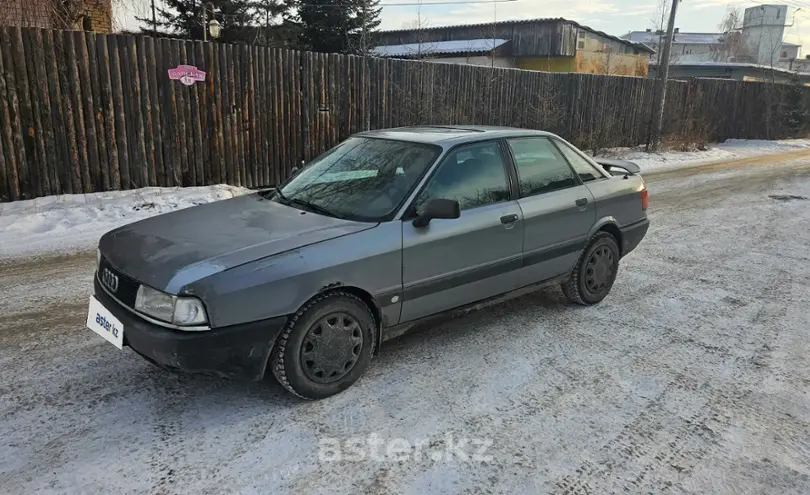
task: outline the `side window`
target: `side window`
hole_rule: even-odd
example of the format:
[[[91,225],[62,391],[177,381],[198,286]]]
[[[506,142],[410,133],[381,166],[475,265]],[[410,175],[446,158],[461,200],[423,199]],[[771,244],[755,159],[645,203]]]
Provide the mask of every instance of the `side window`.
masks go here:
[[[548,138],[538,137],[540,138],[521,138],[508,140],[509,145],[512,150],[518,172],[520,182],[521,196],[527,196],[550,192],[575,186],[578,184],[568,164],[559,151]]]
[[[587,182],[605,178],[603,174],[602,174],[590,163],[567,144],[556,139],[555,142],[567,160],[583,182]]]
[[[510,193],[502,156],[497,142],[484,142],[460,147],[450,153],[442,162],[416,201],[417,208],[421,207],[427,200],[436,198],[453,199],[458,201],[462,210],[510,200]]]

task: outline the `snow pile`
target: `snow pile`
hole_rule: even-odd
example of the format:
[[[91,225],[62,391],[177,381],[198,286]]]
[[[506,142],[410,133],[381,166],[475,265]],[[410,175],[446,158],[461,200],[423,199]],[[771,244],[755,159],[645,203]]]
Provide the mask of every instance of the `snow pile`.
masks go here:
[[[224,185],[181,188],[162,188],[152,187],[133,190],[54,196],[0,204],[0,259],[57,251],[66,252],[92,248],[96,245],[100,236],[110,230],[129,223],[162,213],[229,198],[246,193],[248,189]]]
[[[810,139],[794,139],[770,141],[764,140],[752,140],[730,139],[723,143],[712,145],[705,151],[668,151],[652,153],[645,152],[642,147],[630,149],[626,148],[616,148],[604,153],[607,157],[627,160],[638,164],[643,173],[665,169],[671,169],[772,154],[783,153],[805,149],[810,149]]]

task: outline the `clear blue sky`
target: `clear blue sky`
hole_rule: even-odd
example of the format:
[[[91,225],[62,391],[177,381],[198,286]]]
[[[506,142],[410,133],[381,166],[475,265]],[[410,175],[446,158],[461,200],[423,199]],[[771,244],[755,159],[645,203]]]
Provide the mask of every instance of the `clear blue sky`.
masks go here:
[[[563,17],[618,36],[632,30],[641,30],[654,27],[652,19],[658,9],[659,0],[518,0],[513,2],[496,4],[464,3],[449,5],[430,5],[430,0],[424,0],[422,6],[387,7],[383,9],[382,29],[397,29],[421,19],[422,25],[435,26],[473,23],[532,18]],[[724,0],[683,0],[679,5],[679,12],[676,25],[683,31],[708,32],[716,31],[728,7],[743,9],[760,3],[753,0],[734,1]],[[793,26],[787,29],[786,40],[800,44],[805,41],[810,45],[810,0],[789,0],[789,25],[793,20]],[[119,25],[131,28],[137,28],[133,15],[145,15],[149,0],[118,0],[116,15]],[[413,0],[382,0],[381,3],[417,3]],[[797,12],[799,5],[807,6]]]

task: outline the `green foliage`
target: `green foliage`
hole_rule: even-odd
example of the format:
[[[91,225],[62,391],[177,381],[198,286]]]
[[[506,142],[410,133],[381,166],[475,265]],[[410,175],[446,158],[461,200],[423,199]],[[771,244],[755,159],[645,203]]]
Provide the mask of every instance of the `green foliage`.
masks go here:
[[[297,16],[302,26],[301,42],[304,47],[317,52],[332,53],[368,53],[373,46],[373,34],[380,25],[380,11],[379,0],[297,0]]]

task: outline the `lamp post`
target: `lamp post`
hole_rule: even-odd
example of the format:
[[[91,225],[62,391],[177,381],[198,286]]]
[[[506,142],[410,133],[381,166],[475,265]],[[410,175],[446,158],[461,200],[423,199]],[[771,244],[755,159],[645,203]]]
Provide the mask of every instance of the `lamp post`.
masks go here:
[[[208,37],[209,33],[213,39],[217,39],[221,33],[221,24],[214,18],[215,14],[215,9],[213,3],[209,1],[202,4],[202,17],[203,37],[203,41],[208,41]],[[209,9],[211,14],[211,19],[209,22],[207,16]]]

